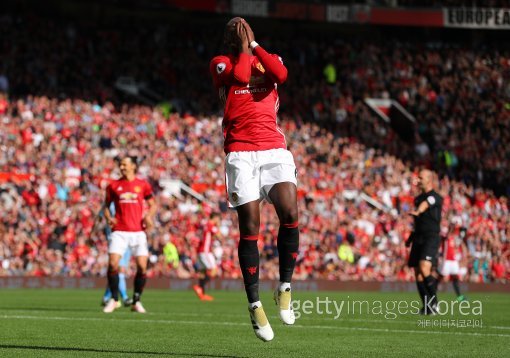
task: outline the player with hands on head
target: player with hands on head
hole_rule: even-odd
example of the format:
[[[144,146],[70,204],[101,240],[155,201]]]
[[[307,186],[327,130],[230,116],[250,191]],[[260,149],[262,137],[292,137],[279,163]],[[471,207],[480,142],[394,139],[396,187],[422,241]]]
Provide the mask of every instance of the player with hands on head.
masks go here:
[[[265,200],[274,206],[280,222],[277,244],[279,255],[280,282],[274,293],[274,298],[279,310],[279,315],[284,324],[294,324],[295,318],[291,303],[291,280],[298,254],[299,240],[297,197],[297,172],[292,153],[288,150],[285,137],[277,122],[279,103],[277,88],[287,80],[287,69],[278,55],[270,54],[256,42],[254,34],[249,24],[243,18],[235,17],[227,23],[224,34],[224,41],[229,54],[215,57],[210,61],[210,71],[221,102],[224,106],[223,127],[227,194],[230,206],[236,209],[238,216],[240,235],[238,254],[249,306],[248,308],[254,331],[257,337],[264,341],[272,340],[274,335],[259,297],[259,253],[257,243],[259,237],[260,215],[260,203]]]

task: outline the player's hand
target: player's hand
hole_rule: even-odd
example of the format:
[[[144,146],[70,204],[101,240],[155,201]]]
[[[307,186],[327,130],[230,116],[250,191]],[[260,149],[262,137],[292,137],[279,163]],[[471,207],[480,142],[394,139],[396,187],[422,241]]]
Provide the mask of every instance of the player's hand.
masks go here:
[[[240,21],[236,23],[236,27],[237,35],[239,39],[240,48],[241,52],[248,52],[249,47],[249,43],[247,33],[245,28],[243,25],[242,21]]]
[[[243,25],[246,30],[246,31],[248,42],[249,45],[252,41],[255,41],[255,37],[253,32],[250,26],[246,21],[247,20],[242,19],[241,21]]]
[[[144,219],[144,227],[145,231],[151,231],[154,226],[152,218],[148,216],[147,215]]]
[[[114,218],[109,218],[108,217],[107,222],[110,227],[114,227],[117,223],[117,220]]]
[[[414,211],[410,211],[409,214],[409,215],[417,217],[418,215],[419,217],[419,214],[417,210],[412,210]]]

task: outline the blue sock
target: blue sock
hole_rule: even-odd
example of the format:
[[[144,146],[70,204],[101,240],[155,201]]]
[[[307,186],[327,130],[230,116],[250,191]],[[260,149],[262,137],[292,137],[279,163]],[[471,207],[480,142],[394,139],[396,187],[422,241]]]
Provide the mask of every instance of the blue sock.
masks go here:
[[[119,273],[119,292],[123,301],[127,300],[128,298],[126,281],[125,274],[123,273]]]
[[[107,301],[112,298],[111,292],[109,288],[110,287],[107,287],[103,296],[103,301]]]

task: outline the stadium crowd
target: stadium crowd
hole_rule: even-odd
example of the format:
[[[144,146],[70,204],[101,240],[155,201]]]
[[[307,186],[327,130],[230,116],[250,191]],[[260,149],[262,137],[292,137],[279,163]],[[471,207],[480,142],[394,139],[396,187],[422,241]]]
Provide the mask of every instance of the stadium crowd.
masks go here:
[[[510,196],[510,149],[506,144],[510,139],[510,53],[499,41],[495,47],[489,41],[476,45],[459,42],[435,42],[395,40],[391,41],[342,36],[331,32],[318,34],[289,27],[275,35],[259,25],[258,38],[269,50],[277,49],[292,75],[281,89],[281,111],[298,121],[312,121],[332,130],[335,134],[356,138],[369,147],[380,148],[407,161],[430,166],[440,173],[472,185],[492,188],[499,195]],[[122,77],[129,77],[163,99],[171,99],[172,106],[181,113],[209,114],[217,112],[217,97],[212,90],[207,61],[220,50],[221,32],[214,36],[203,26],[195,26],[192,18],[178,26],[152,25],[118,27],[64,23],[38,16],[6,16],[0,17],[0,31],[6,35],[1,38],[0,88],[8,88],[11,96],[44,95],[59,98],[76,98],[97,100],[101,103],[111,99],[117,104],[141,100],[115,89],[115,82]],[[367,97],[396,99],[416,118],[417,126],[414,144],[394,139],[394,133],[374,117],[362,102]]]
[[[149,179],[155,191],[159,207],[156,229],[151,234],[151,276],[192,277],[203,224],[211,211],[222,210],[222,226],[213,250],[219,259],[221,277],[240,277],[236,256],[238,234],[235,216],[226,207],[223,183],[223,157],[220,119],[208,72],[208,60],[217,52],[220,39],[197,25],[114,28],[63,23],[40,16],[2,15],[0,21],[0,96],[0,173],[17,173],[0,179],[0,245],[1,275],[53,275],[92,276],[105,274],[107,262],[105,222],[96,216],[100,209],[105,184],[116,174],[115,156],[132,150],[141,158],[140,175]],[[319,40],[312,34],[290,30],[271,36],[264,32],[256,39],[269,49],[278,49],[291,75],[281,90],[281,121],[299,170],[301,249],[295,276],[301,279],[313,277],[348,280],[412,280],[412,274],[405,266],[407,251],[403,245],[411,226],[407,212],[412,204],[414,167],[424,165],[435,169],[441,175],[441,191],[446,196],[444,229],[458,234],[465,244],[462,264],[468,281],[480,282],[509,280],[510,269],[508,197],[510,193],[510,137],[510,54],[502,50],[457,44],[393,41],[388,42],[345,40],[328,33]],[[396,99],[417,118],[416,138],[412,144],[401,141],[393,130],[373,116],[362,100],[368,97]],[[171,101],[172,111],[146,105],[126,105],[138,101],[113,88],[120,76],[129,76]],[[262,262],[261,277],[272,278],[277,275],[276,220],[265,208],[261,234]],[[205,196],[206,201],[170,193],[169,180],[180,180]],[[178,249],[179,261],[165,253],[172,244]],[[362,198],[361,193],[379,203],[379,210]],[[481,186],[492,187],[501,198]]]
[[[45,97],[29,97],[25,100],[3,101],[0,164],[1,173],[15,168],[17,173],[1,184],[0,204],[3,210],[0,226],[1,275],[54,275],[93,276],[106,274],[107,246],[104,221],[96,217],[109,179],[117,175],[115,156],[128,152],[143,158],[139,170],[141,176],[147,178],[155,190],[159,208],[155,230],[151,234],[151,276],[194,277],[197,246],[202,234],[204,222],[212,211],[222,211],[222,223],[213,250],[219,261],[219,276],[237,278],[240,274],[235,255],[238,235],[235,214],[226,208],[223,183],[223,160],[220,118],[215,116],[165,115],[160,109],[146,106],[124,106],[118,109],[109,103],[102,105],[81,100],[51,100]],[[296,279],[321,278],[348,280],[412,280],[412,275],[405,264],[408,250],[403,246],[411,227],[411,219],[406,213],[411,209],[416,174],[401,160],[382,151],[366,147],[352,138],[338,137],[316,124],[298,122],[284,116],[281,121],[298,166],[301,240]],[[510,221],[506,197],[497,198],[488,190],[478,189],[445,177],[440,184],[445,199],[443,227],[457,233],[466,245],[463,260],[467,280],[479,282],[508,280]],[[261,277],[274,278],[278,272],[276,243],[277,219],[265,205],[263,212],[260,244],[262,251]],[[171,195],[165,185],[170,179],[181,180],[203,194],[206,200],[202,202],[188,195]],[[164,254],[166,245],[176,245],[179,259]],[[379,210],[363,199],[362,193],[378,203]]]

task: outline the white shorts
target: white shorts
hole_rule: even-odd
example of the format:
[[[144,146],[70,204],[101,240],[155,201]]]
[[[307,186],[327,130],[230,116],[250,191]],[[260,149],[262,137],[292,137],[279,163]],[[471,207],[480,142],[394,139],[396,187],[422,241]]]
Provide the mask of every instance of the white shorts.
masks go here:
[[[443,276],[454,275],[458,275],[459,273],[459,262],[455,260],[445,260],[442,266],[441,273]]]
[[[285,182],[290,182],[297,185],[297,172],[292,153],[285,149],[270,149],[272,150],[244,152],[232,152],[228,154],[225,161],[226,175],[226,183],[229,205],[231,207],[236,207],[255,200],[264,199],[271,203],[268,194],[274,184]]]
[[[138,232],[114,231],[111,235],[108,252],[110,254],[117,254],[123,256],[127,249],[129,248],[135,257],[142,256],[148,256],[148,246],[146,234],[142,231]]]
[[[216,268],[216,260],[213,254],[211,253],[199,253],[198,256],[198,268],[202,270],[206,270],[204,269],[210,270]]]

